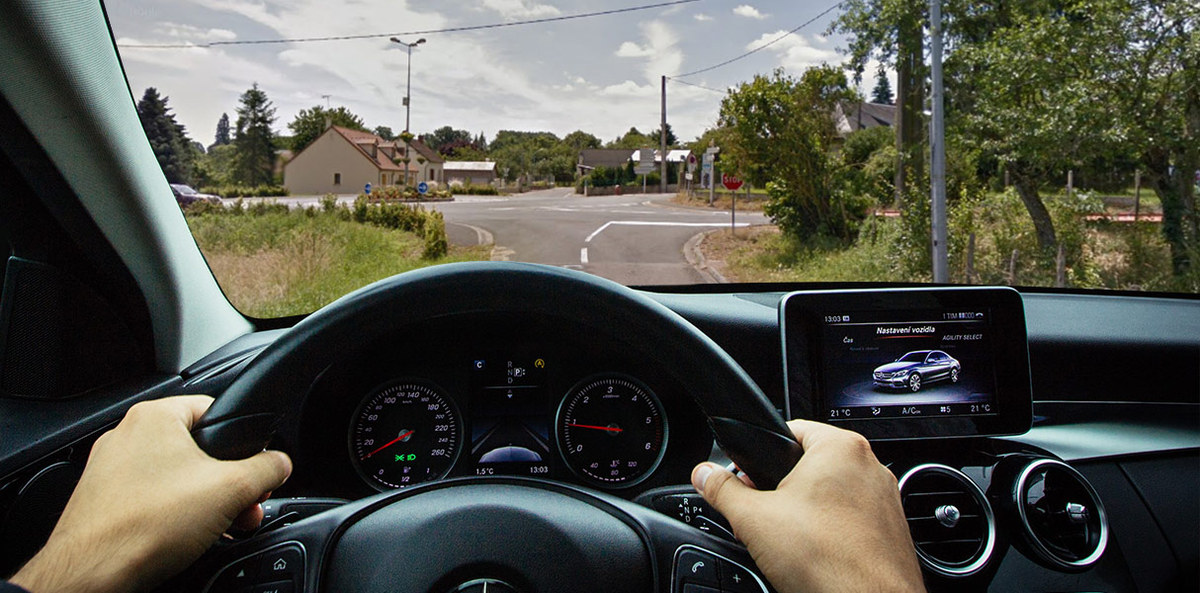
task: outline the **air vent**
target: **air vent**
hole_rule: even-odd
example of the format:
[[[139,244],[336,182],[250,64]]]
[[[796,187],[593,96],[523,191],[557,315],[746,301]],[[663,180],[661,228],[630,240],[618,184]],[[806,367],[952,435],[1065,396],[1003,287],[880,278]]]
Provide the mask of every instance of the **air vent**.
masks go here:
[[[1040,459],[1029,464],[1019,474],[1014,487],[1014,503],[1028,544],[1038,557],[1053,567],[1071,571],[1087,569],[1098,560],[1106,548],[1108,533],[1106,513],[1096,492],[1083,476],[1066,464],[1053,459]]]
[[[972,575],[984,567],[996,545],[996,530],[993,512],[984,494],[972,480],[956,469],[938,464],[925,464],[913,468],[902,477],[899,483],[903,507],[919,558],[926,568],[944,576],[961,577]]]

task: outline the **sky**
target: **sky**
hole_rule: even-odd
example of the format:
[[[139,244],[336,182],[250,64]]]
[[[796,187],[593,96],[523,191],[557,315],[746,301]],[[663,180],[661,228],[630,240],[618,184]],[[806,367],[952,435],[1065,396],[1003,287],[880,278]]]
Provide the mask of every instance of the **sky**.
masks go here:
[[[493,137],[498,130],[550,131],[561,137],[579,128],[609,142],[634,126],[645,133],[658,128],[660,117],[660,77],[683,74],[718,64],[786,34],[781,41],[722,68],[667,82],[668,121],[680,140],[691,140],[715,124],[724,89],[780,67],[797,76],[810,65],[844,63],[844,37],[826,34],[837,9],[793,34],[786,33],[834,5],[837,0],[699,0],[684,4],[582,19],[472,31],[400,35],[402,41],[428,40],[412,50],[411,130],[418,135],[446,125]],[[156,87],[194,140],[210,145],[222,112],[235,119],[239,96],[256,82],[276,106],[276,131],[287,135],[287,125],[300,110],[318,105],[345,106],[372,127],[383,124],[397,133],[405,128],[403,100],[409,64],[406,48],[387,39],[391,34],[547,18],[661,3],[668,0],[476,0],[106,0],[106,7],[134,98],[140,98],[146,87]],[[200,47],[206,43],[377,34],[384,37],[354,40]],[[147,44],[181,45],[175,48],[138,48]],[[867,94],[875,82],[869,75],[862,90]]]

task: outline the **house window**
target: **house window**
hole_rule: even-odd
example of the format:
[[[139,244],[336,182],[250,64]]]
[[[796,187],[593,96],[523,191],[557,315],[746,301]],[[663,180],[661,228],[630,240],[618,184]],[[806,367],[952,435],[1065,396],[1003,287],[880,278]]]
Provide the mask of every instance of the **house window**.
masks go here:
[[[333,183],[335,186],[341,184],[341,173],[334,173],[333,178]]]

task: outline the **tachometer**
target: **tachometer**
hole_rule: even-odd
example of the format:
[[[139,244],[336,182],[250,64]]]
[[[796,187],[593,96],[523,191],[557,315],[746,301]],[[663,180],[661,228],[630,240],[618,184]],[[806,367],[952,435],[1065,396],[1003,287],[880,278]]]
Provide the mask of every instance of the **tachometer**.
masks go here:
[[[668,426],[661,404],[650,389],[633,378],[622,375],[611,374],[592,377],[581,382],[569,391],[559,407],[556,422],[559,449],[568,467],[583,479],[596,485],[612,487],[632,485],[644,480],[658,465],[664,455]]]
[[[350,451],[355,468],[368,483],[379,489],[397,488],[444,477],[451,468],[460,450],[461,436],[461,421],[453,404],[439,389],[428,383],[417,381],[396,381],[377,387],[361,404],[352,421],[349,434]]]

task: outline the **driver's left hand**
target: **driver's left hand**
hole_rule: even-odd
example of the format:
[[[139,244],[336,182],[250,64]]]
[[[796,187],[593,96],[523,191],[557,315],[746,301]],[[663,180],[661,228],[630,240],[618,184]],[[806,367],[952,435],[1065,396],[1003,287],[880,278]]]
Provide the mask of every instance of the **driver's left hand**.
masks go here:
[[[117,592],[147,590],[191,564],[233,525],[250,530],[263,519],[259,502],[287,479],[293,466],[285,453],[269,450],[240,461],[218,461],[200,450],[188,432],[214,400],[206,396],[179,396],[134,405],[117,427],[100,437],[93,447],[81,479],[44,548],[9,581],[34,593]]]

